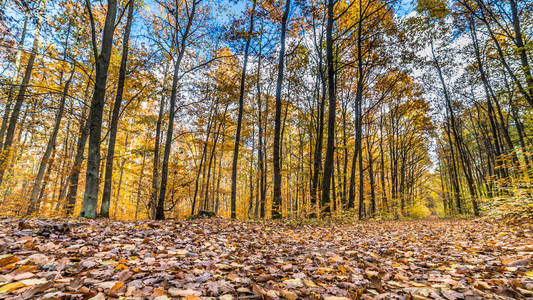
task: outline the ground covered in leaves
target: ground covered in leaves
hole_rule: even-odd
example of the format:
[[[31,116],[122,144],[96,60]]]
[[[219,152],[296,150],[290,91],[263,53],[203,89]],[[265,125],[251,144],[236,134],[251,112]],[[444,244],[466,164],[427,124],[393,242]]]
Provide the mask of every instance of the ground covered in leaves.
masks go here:
[[[274,223],[247,223],[214,218],[189,221],[140,222],[20,220],[0,219],[0,299],[125,299],[210,299],[324,299],[328,300],[359,299],[524,299],[533,298],[533,236],[531,224],[507,225],[491,220],[437,220],[398,222],[370,222],[345,225],[291,226]]]

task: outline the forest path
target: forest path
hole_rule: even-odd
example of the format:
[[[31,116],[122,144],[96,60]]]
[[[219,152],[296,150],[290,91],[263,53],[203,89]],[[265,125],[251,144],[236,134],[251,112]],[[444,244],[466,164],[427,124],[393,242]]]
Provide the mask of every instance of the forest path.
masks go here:
[[[45,299],[81,298],[111,299],[123,296],[130,299],[205,298],[211,297],[232,298],[338,299],[331,296],[368,299],[450,299],[525,298],[533,296],[533,234],[530,225],[506,225],[490,219],[400,221],[359,223],[344,225],[310,226],[290,226],[277,223],[248,223],[215,218],[189,221],[167,221],[119,222],[106,220],[61,222],[34,220],[21,222],[11,219],[0,220],[0,299],[38,298]]]

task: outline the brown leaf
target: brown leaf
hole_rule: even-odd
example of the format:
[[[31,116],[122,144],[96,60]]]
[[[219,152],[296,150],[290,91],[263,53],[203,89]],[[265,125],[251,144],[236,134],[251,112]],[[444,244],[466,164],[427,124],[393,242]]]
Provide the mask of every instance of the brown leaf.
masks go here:
[[[31,298],[32,296],[36,294],[41,293],[47,290],[53,286],[53,282],[51,281],[49,281],[44,283],[32,286],[32,287],[24,291],[21,296],[25,299]]]
[[[298,298],[297,294],[294,293],[290,291],[281,289],[283,290],[281,290],[279,291],[281,296],[286,299],[291,300],[296,300]]]
[[[20,258],[17,257],[13,255],[8,255],[1,258],[0,259],[0,268],[16,262],[20,261]]]

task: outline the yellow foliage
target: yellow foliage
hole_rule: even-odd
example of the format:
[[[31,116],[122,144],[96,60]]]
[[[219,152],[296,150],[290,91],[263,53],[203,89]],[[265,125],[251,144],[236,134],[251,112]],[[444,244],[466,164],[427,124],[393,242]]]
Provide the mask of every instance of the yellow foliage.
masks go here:
[[[419,201],[414,205],[414,206],[410,208],[409,214],[411,217],[420,219],[428,217],[431,215],[431,212],[427,206]]]

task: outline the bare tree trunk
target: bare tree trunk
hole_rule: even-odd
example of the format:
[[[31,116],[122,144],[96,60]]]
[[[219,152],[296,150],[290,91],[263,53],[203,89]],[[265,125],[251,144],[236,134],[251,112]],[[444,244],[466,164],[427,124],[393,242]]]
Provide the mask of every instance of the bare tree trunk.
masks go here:
[[[73,213],[76,202],[77,192],[79,180],[79,176],[81,172],[82,163],[84,158],[85,145],[87,141],[89,134],[89,130],[88,121],[86,118],[86,112],[84,111],[81,117],[79,131],[80,131],[76,147],[76,152],[73,165],[72,166],[72,170],[67,181],[68,183],[68,190],[66,198],[66,204],[65,215],[70,217]]]
[[[499,57],[502,64],[511,77],[513,81],[517,86],[517,87],[520,92],[528,102],[531,107],[533,107],[533,99],[530,94],[530,92],[526,91],[519,80],[516,75],[510,67],[506,59],[503,51],[501,47],[500,42],[496,36],[482,8],[480,11],[481,15],[477,17],[484,23],[497,51]],[[464,7],[474,14],[476,14],[469,5],[463,4]]]
[[[143,152],[143,157],[141,167],[138,184],[137,193],[136,203],[135,216],[135,220],[137,220],[138,216],[139,206],[141,198],[142,185],[142,181],[144,176],[145,163],[146,159],[146,154],[147,153]]]
[[[160,190],[159,197],[156,209],[155,219],[162,220],[166,217],[164,216],[165,204],[165,196],[168,177],[168,165],[172,142],[173,130],[177,93],[177,87],[180,67],[183,56],[184,55],[191,27],[195,17],[196,5],[200,2],[197,0],[193,0],[192,8],[190,12],[184,34],[181,38],[178,56],[174,66],[174,70],[171,93],[168,126],[165,144],[165,150],[163,155],[163,159]]]
[[[125,140],[124,153],[120,167],[119,180],[117,188],[116,197],[115,199],[114,212],[113,218],[116,219],[118,203],[120,200],[121,184],[122,186],[123,175],[126,161],[127,149],[129,144],[128,143],[129,132],[126,132]]]
[[[367,142],[368,166],[368,171],[370,187],[371,196],[370,201],[370,209],[371,217],[374,217],[376,212],[376,205],[375,192],[374,177],[373,160],[372,147],[370,143],[369,142],[370,136],[368,136],[367,138]]]
[[[223,115],[221,120],[218,124],[215,135],[212,147],[208,164],[208,170],[207,179],[205,185],[205,191],[203,205],[204,203],[204,210],[209,210],[208,200],[209,190],[209,185],[211,174],[211,168],[213,164],[213,160],[215,157],[216,148],[218,140],[220,136],[220,134],[226,115],[228,107],[229,102],[227,102],[225,106]],[[214,170],[214,165],[213,168]]]
[[[162,93],[161,98],[156,126],[156,131],[154,147],[154,153],[152,175],[151,196],[149,206],[149,218],[155,219],[156,208],[156,204],[158,200],[159,173],[160,148],[161,132],[162,123],[165,103],[164,104],[165,95],[166,94]],[[168,63],[165,69],[163,81],[163,85],[165,85],[168,73]]]
[[[433,60],[438,74],[439,79],[442,85],[443,90],[446,103],[446,109],[449,114],[449,119],[447,123],[447,132],[452,159],[453,167],[454,178],[453,182],[454,186],[455,194],[456,205],[459,213],[462,214],[462,208],[459,189],[458,176],[456,168],[455,157],[453,147],[454,149],[454,144],[450,136],[450,126],[455,138],[455,143],[460,143],[459,138],[457,131],[455,127],[455,119],[450,97],[449,98],[448,90],[446,86],[440,65],[435,55],[433,45],[433,40],[431,40],[431,48]]]
[[[259,171],[259,177],[258,200],[259,200],[256,204],[255,217],[261,216],[263,219],[264,215],[264,204],[266,201],[266,191],[265,186],[266,174],[265,169],[264,148],[263,125],[263,106],[261,94],[261,75],[262,49],[262,45],[263,29],[264,21],[261,24],[261,32],[259,40],[258,67],[257,65],[257,81],[256,85],[257,93],[258,119],[258,144],[257,151]]]
[[[355,173],[357,158],[359,158],[359,183],[360,187],[359,196],[359,218],[362,219],[363,199],[363,194],[362,190],[363,186],[362,152],[362,112],[361,112],[363,97],[364,71],[363,66],[362,39],[362,20],[363,18],[361,10],[359,13],[359,17],[357,33],[357,63],[358,77],[355,100],[355,148],[352,163],[351,179],[350,183],[348,204],[348,208],[354,208],[355,202]]]
[[[347,183],[348,176],[347,171],[348,173],[348,159],[349,161],[347,142],[348,137],[347,134],[347,117],[346,106],[343,110],[343,165],[343,182],[342,193],[342,197],[341,204],[343,209],[347,206],[347,193],[348,181]]]
[[[45,163],[49,166],[47,167],[46,172],[44,176],[44,181],[43,179],[42,184],[39,188],[38,200],[39,199],[43,199],[47,197],[46,192],[46,188],[50,180],[50,176],[52,171],[53,166],[53,162],[55,158],[56,152],[56,150],[55,145],[51,153],[50,157],[47,163]],[[38,212],[42,203],[39,201],[36,205],[35,210]]]
[[[100,151],[102,120],[102,116],[104,108],[107,78],[113,42],[113,38],[115,26],[114,25],[117,9],[117,0],[108,0],[108,3],[102,40],[101,51],[95,58],[96,62],[95,86],[88,119],[89,129],[89,148],[88,152],[85,189],[84,199],[81,212],[79,217],[92,218],[96,218],[97,214],[97,207],[99,184]],[[92,17],[92,9],[88,0],[86,0],[86,6],[91,17],[92,31],[93,49],[96,56],[97,51],[96,46],[96,34]]]
[[[217,128],[214,140],[212,147],[210,156],[207,169],[208,169],[207,177],[205,185],[205,191],[203,205],[204,203],[204,210],[209,210],[208,200],[209,192],[209,185],[211,174],[211,168],[213,164],[213,159],[215,158],[215,154],[216,148],[222,125],[225,122],[221,121],[220,121]],[[224,120],[226,115],[226,111],[228,106],[226,105],[223,116],[222,120]]]
[[[250,20],[249,30],[246,39],[245,47],[244,52],[244,58],[243,65],[240,82],[240,90],[238,107],[237,126],[236,130],[234,148],[234,152],[232,166],[231,189],[231,218],[236,218],[237,175],[238,161],[239,151],[240,145],[242,120],[244,101],[244,94],[246,74],[246,70],[248,59],[249,49],[251,41],[253,31],[255,11],[256,4],[257,0],[254,0],[251,13]]]
[[[59,212],[61,208],[65,204],[63,199],[65,198],[68,186],[68,181],[67,170],[69,169],[72,155],[73,144],[69,138],[71,136],[65,133],[64,143],[63,141],[64,147],[63,162],[62,166],[60,170],[61,177],[60,182],[60,190],[55,209],[56,212]],[[68,120],[67,124],[67,128],[70,128],[71,120]],[[70,110],[72,112],[72,106]]]
[[[385,172],[384,168],[385,162],[384,158],[383,139],[383,117],[381,114],[379,123],[380,129],[380,173],[381,197],[381,201],[382,209],[386,212],[388,212],[388,204],[386,192],[385,187],[386,186],[385,181]],[[382,113],[383,115],[383,110]]]
[[[109,210],[112,186],[113,168],[113,162],[115,149],[116,137],[118,129],[118,124],[126,76],[129,45],[129,38],[132,24],[134,8],[134,0],[130,0],[128,4],[128,14],[122,43],[123,47],[117,88],[115,102],[113,108],[112,117],[110,125],[110,133],[108,144],[108,151],[106,159],[105,172],[104,186],[100,212],[100,216],[107,218],[109,217]]]
[[[46,148],[44,153],[41,159],[38,172],[33,186],[30,197],[30,204],[28,208],[26,213],[27,215],[31,214],[35,212],[35,208],[38,207],[38,201],[39,191],[46,167],[49,162],[49,160],[52,150],[55,146],[57,136],[63,115],[67,96],[71,81],[74,74],[75,67],[73,68],[69,78],[66,82],[64,87],[59,106],[58,111],[55,118],[55,122]]]
[[[512,18],[513,28],[515,32],[515,40],[517,48],[520,55],[520,59],[522,67],[528,86],[526,90],[528,90],[530,97],[528,98],[530,106],[533,107],[533,78],[528,60],[527,51],[523,41],[518,12],[516,0],[510,0]]]
[[[281,149],[280,143],[281,137],[281,108],[282,110],[281,93],[282,89],[285,55],[285,47],[286,31],[290,6],[290,0],[286,0],[284,13],[282,18],[281,27],[280,50],[279,54],[278,69],[276,89],[275,100],[276,100],[275,121],[273,152],[273,169],[274,173],[273,188],[272,213],[272,218],[276,219],[282,217],[282,206],[281,183],[281,157],[280,159]]]
[[[254,190],[253,185],[254,181],[254,177],[253,160],[255,148],[255,127],[252,127],[252,147],[250,153],[250,159],[249,180],[249,199],[247,216],[250,220],[252,218],[253,206],[254,201],[253,200]]]
[[[333,54],[333,40],[334,6],[336,1],[332,0],[328,0],[327,5],[326,46],[327,70],[328,92],[328,134],[326,150],[326,155],[324,165],[324,172],[322,188],[321,206],[325,213],[330,213],[330,193],[331,177],[333,173],[333,165],[335,142],[335,128],[336,106],[336,99],[335,64]]]
[[[319,175],[321,170],[322,160],[323,137],[324,127],[324,112],[325,108],[326,86],[326,81],[323,74],[322,65],[322,56],[320,53],[319,63],[320,73],[321,71],[320,77],[322,92],[320,98],[318,98],[318,117],[317,132],[314,152],[313,165],[313,172],[311,185],[310,189],[311,197],[311,211],[310,216],[312,217],[316,216],[316,207],[318,195],[318,191]]]
[[[221,145],[220,155],[218,167],[218,174],[216,188],[215,210],[215,214],[219,215],[220,199],[220,184],[222,176],[222,164],[224,152],[225,138],[225,127],[223,130]]]
[[[203,180],[205,180],[205,172],[204,161],[207,155],[207,150],[210,133],[211,132],[212,124],[217,113],[217,107],[215,107],[213,113],[210,112],[206,130],[206,136],[205,140],[203,144],[203,149],[201,155],[200,161],[198,165],[198,169],[195,182],[195,187],[192,205],[191,206],[191,215],[194,215],[195,210],[196,206],[196,201],[198,192],[198,188],[200,179],[200,175],[202,174],[202,170],[204,171],[202,177]],[[202,209],[202,205],[200,202],[200,209]],[[200,191],[200,196],[202,193]]]

